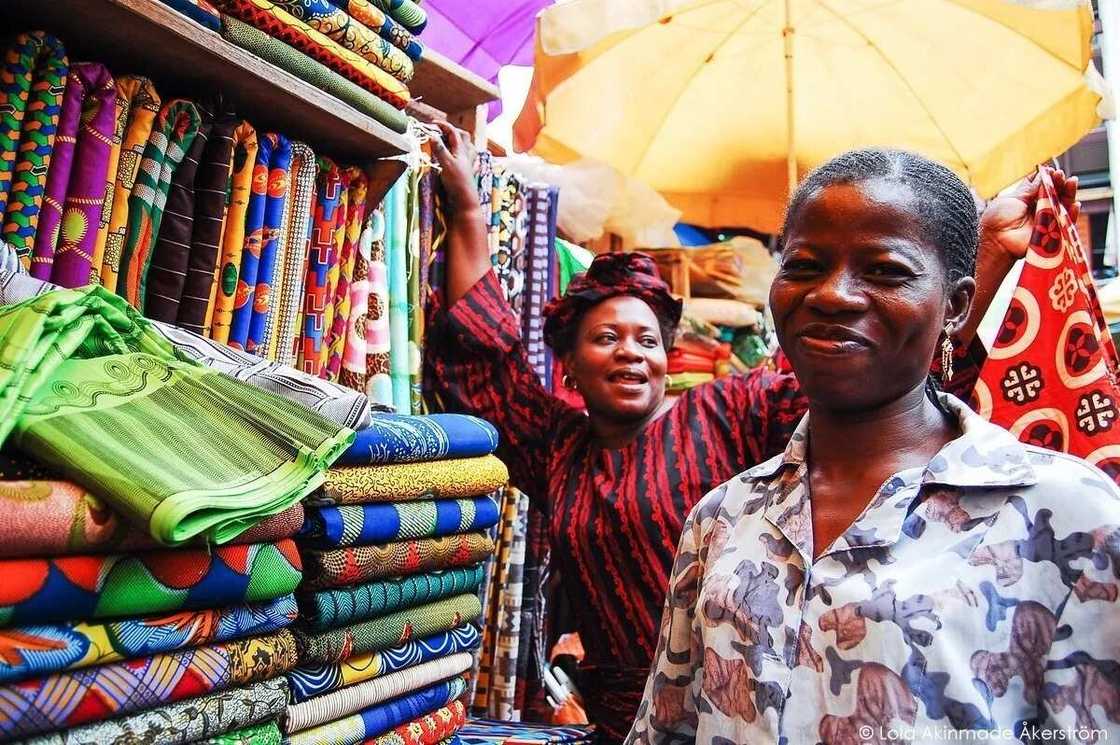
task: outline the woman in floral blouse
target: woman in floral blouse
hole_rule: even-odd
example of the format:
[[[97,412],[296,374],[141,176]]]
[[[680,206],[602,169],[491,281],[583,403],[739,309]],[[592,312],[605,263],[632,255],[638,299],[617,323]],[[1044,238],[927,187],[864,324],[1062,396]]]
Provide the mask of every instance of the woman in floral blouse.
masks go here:
[[[870,149],[844,154],[815,171],[794,195],[786,221],[781,267],[769,296],[778,334],[810,405],[784,453],[743,473],[704,497],[686,522],[674,564],[654,663],[629,743],[855,744],[859,743],[977,741],[979,730],[992,742],[1120,741],[1120,627],[1117,604],[1120,569],[1120,493],[1104,474],[1078,459],[1024,445],[928,382],[926,361],[964,324],[974,292],[977,223],[967,187],[951,172],[914,154]]]

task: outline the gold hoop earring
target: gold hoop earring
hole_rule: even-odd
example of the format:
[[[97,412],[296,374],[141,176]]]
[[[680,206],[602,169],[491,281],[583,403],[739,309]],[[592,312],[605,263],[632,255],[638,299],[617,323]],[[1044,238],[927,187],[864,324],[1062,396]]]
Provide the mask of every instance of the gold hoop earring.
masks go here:
[[[943,383],[947,383],[952,379],[953,373],[953,368],[954,346],[951,338],[952,330],[952,325],[947,322],[944,330],[945,336],[941,346],[941,377]]]
[[[671,389],[673,382],[671,375],[665,375],[665,390],[668,391]]]

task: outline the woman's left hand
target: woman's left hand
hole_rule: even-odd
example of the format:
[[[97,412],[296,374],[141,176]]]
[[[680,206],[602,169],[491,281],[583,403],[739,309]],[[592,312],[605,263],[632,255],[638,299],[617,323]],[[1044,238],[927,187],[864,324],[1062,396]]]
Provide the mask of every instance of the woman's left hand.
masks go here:
[[[1025,257],[1030,241],[1041,183],[1040,176],[1036,173],[1006,189],[988,202],[980,218],[981,251],[997,251],[1012,263]],[[1077,176],[1069,177],[1060,170],[1044,167],[1049,172],[1060,199],[1074,223],[1078,219],[1081,205],[1076,199],[1078,184]]]

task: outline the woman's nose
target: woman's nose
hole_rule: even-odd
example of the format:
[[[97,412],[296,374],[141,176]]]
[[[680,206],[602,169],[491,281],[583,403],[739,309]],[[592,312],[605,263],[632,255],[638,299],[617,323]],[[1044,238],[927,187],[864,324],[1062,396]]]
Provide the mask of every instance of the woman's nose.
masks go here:
[[[868,301],[857,278],[843,270],[837,270],[827,275],[815,286],[810,291],[806,297],[806,304],[822,312],[832,314],[865,310]]]
[[[643,349],[636,339],[623,338],[615,348],[615,355],[617,358],[634,359],[640,359],[644,358],[644,353]]]

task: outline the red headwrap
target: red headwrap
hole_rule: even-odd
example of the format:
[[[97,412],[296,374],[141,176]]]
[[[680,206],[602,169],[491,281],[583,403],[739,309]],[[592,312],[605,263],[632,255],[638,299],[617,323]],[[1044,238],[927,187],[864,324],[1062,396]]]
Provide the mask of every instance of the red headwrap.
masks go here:
[[[674,328],[680,321],[683,302],[672,297],[667,284],[661,277],[652,258],[642,253],[606,253],[596,257],[586,272],[573,278],[563,296],[549,303],[545,309],[544,339],[555,350],[557,336],[562,335],[565,329],[570,329],[587,310],[610,298],[626,295],[636,297],[649,305],[662,324]]]

